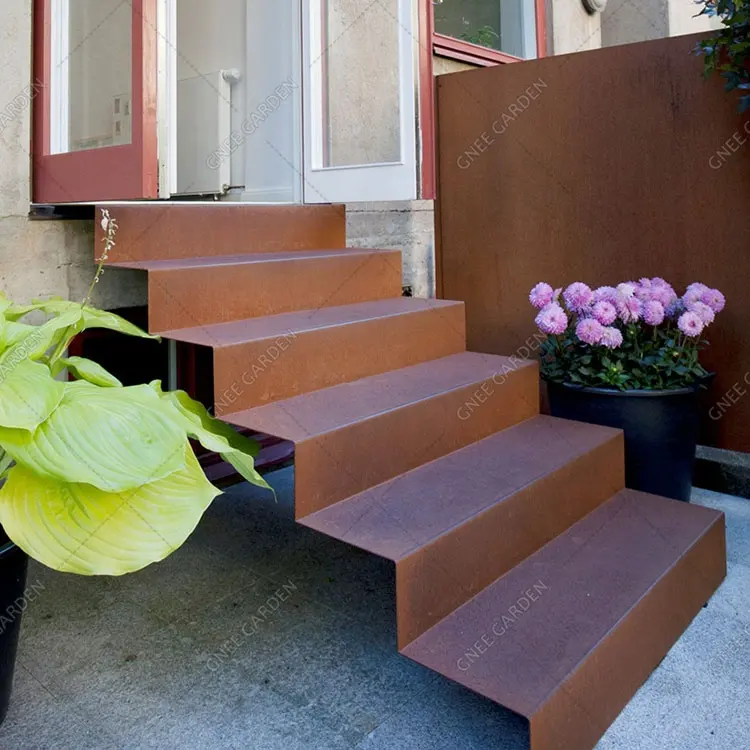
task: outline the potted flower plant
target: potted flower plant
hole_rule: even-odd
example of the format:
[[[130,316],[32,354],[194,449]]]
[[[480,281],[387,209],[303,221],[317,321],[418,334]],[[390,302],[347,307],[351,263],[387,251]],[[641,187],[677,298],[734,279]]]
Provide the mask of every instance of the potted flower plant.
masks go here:
[[[25,606],[26,555],[58,571],[84,575],[123,575],[165,558],[185,542],[214,498],[221,493],[206,478],[191,447],[190,438],[229,461],[245,479],[259,486],[269,487],[253,468],[258,446],[212,416],[184,392],[163,392],[159,382],[126,388],[95,361],[64,355],[74,337],[88,328],[105,328],[140,337],[150,336],[116,315],[90,307],[89,300],[108,253],[114,248],[117,225],[105,210],[102,223],[106,232],[104,252],[89,293],[82,304],[54,298],[16,306],[0,294],[0,482],[0,662],[0,722],[4,717],[9,698],[20,616]],[[66,369],[73,378],[66,381],[59,377]]]
[[[530,293],[530,302],[539,310],[535,323],[547,336],[541,347],[541,372],[548,385],[550,409],[554,416],[624,429],[626,460],[626,479],[628,487],[682,500],[689,501],[700,418],[699,392],[706,388],[711,376],[699,362],[699,352],[707,343],[701,335],[726,304],[722,292],[694,282],[680,298],[669,283],[658,277],[593,289],[579,281],[562,290],[540,282]]]

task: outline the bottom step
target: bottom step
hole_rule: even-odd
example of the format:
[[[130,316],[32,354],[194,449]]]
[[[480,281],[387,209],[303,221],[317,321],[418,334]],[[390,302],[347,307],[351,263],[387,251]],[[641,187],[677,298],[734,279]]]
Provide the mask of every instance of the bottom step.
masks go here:
[[[625,489],[563,533],[403,649],[401,653],[529,719],[532,750],[586,750],[595,744],[717,588],[726,574],[724,516],[716,511]]]

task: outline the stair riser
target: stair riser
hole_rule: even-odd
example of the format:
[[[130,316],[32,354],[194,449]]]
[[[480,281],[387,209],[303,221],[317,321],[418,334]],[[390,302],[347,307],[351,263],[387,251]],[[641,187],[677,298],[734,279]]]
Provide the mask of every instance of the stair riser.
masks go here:
[[[215,257],[230,254],[263,253],[284,251],[346,248],[346,219],[344,206],[258,206],[231,204],[199,205],[187,203],[144,204],[109,206],[110,213],[119,225],[115,248],[111,251],[109,262],[120,262],[201,257]],[[104,231],[97,220],[95,224],[95,258],[100,257],[103,247]]]
[[[214,386],[216,403],[221,403],[229,392],[236,394],[231,411],[242,410],[365,377],[454,354],[465,350],[465,319],[463,305],[449,305],[343,325],[311,330],[287,336],[287,350],[279,352],[278,339],[256,341],[214,350]],[[217,416],[222,416],[221,410],[217,409]]]
[[[621,433],[586,454],[552,472],[397,563],[397,609],[399,648],[403,648],[420,635],[582,518],[624,487],[624,443]]]
[[[486,381],[477,382],[443,395],[424,400],[297,444],[295,462],[296,480],[295,501],[296,515],[299,519],[435,459],[537,415],[539,406],[538,367],[525,366],[503,377],[503,383],[494,387],[496,392],[470,414],[468,404],[477,404],[476,395]]]
[[[531,750],[591,750],[597,742],[668,652],[721,583],[726,575],[725,525],[723,515],[713,525],[648,592],[592,654],[530,719]]]
[[[401,255],[399,251],[385,252],[379,253],[207,267],[149,272],[149,325],[152,333],[160,333],[181,328],[220,323],[305,309],[315,309],[397,297],[401,294],[402,282]]]

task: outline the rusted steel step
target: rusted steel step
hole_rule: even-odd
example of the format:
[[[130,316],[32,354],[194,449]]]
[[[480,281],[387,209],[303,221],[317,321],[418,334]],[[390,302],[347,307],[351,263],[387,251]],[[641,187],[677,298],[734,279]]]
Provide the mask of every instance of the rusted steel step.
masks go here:
[[[531,750],[589,750],[595,744],[720,584],[726,574],[724,517],[720,512],[624,489],[402,650],[405,655],[480,694],[526,717],[530,722]]]
[[[222,419],[235,425],[282,437],[295,443],[295,506],[297,517],[301,517],[538,414],[539,404],[538,369],[536,363],[492,355],[464,352],[436,360],[362,379],[245,411],[223,414]]]
[[[298,521],[302,524],[396,562],[398,637],[402,648],[624,487],[622,432],[609,428],[539,416],[474,443]]]
[[[212,348],[214,352],[214,388],[217,405],[231,397],[234,410],[241,410],[456,353],[465,350],[465,317],[463,303],[433,300],[399,298],[322,308],[165,332],[163,336],[179,341]],[[217,407],[217,417],[223,412]]]
[[[345,207],[340,205],[303,206],[299,205],[255,205],[232,203],[197,203],[187,202],[122,203],[106,206],[119,225],[115,247],[110,254],[109,263],[147,260],[218,256],[234,253],[261,253],[346,247],[346,224]],[[98,220],[95,224],[95,257],[101,256],[104,231]]]
[[[402,286],[401,252],[394,250],[361,249],[341,249],[236,255],[231,256],[125,262],[113,264],[117,267],[148,270],[149,300],[149,328],[153,334],[188,326],[207,325],[304,309],[312,309],[399,297]]]

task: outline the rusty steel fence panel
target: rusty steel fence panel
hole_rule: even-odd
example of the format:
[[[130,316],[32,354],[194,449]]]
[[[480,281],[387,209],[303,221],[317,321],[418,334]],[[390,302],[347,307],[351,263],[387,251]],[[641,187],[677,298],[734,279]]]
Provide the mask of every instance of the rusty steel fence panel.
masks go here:
[[[469,348],[490,353],[533,355],[538,345],[527,291],[540,279],[559,286],[580,279],[595,285],[645,276],[662,276],[681,287],[697,279],[723,290],[729,302],[709,332],[711,345],[705,353],[705,364],[718,373],[709,399],[704,442],[736,450],[750,450],[750,246],[750,121],[737,113],[735,96],[724,93],[720,78],[702,79],[702,59],[691,52],[702,35],[690,35],[446,75],[438,78],[438,296],[466,301]]]

